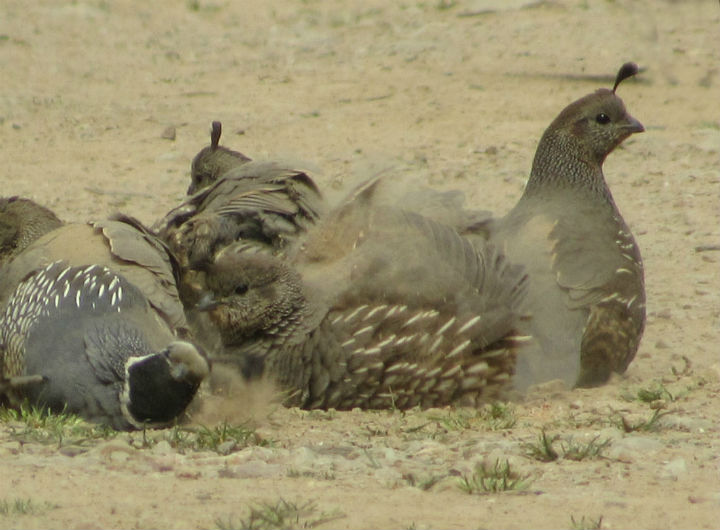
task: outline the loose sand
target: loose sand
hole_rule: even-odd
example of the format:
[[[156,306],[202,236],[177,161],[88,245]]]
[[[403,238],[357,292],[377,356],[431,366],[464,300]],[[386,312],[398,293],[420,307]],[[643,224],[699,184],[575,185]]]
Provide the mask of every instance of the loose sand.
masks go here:
[[[628,109],[648,130],[627,140],[605,163],[605,173],[618,204],[641,246],[646,268],[648,323],[638,356],[625,375],[598,389],[569,391],[551,382],[514,407],[515,426],[503,428],[466,410],[311,413],[267,405],[261,391],[232,404],[232,422],[249,418],[269,447],[250,446],[225,455],[212,451],[185,451],[163,441],[142,449],[142,434],[60,448],[17,439],[17,424],[0,424],[0,508],[28,498],[38,510],[0,510],[0,526],[19,528],[238,528],[256,503],[314,504],[315,510],[288,524],[332,528],[569,528],[574,526],[613,528],[719,527],[720,521],[720,283],[717,251],[696,251],[696,247],[720,243],[719,9],[717,2],[648,0],[586,1],[306,1],[238,2],[43,1],[3,0],[0,10],[0,175],[3,195],[26,195],[54,209],[64,220],[79,221],[121,210],[152,223],[184,197],[191,157],[206,144],[211,120],[224,122],[223,143],[256,158],[283,158],[308,163],[324,189],[341,194],[358,178],[381,171],[412,184],[465,191],[468,205],[504,213],[520,196],[540,134],[567,103],[602,86],[608,87],[620,64],[632,59],[646,70],[618,90]],[[457,484],[479,462],[494,463],[496,459],[528,478],[525,491],[468,495]],[[536,442],[543,428],[566,446],[609,440],[601,458],[544,463],[526,456],[526,443]],[[621,417],[634,424],[651,418],[655,406],[664,412],[655,430],[628,432],[618,426]],[[639,390],[662,388],[668,391],[652,404],[636,400]]]

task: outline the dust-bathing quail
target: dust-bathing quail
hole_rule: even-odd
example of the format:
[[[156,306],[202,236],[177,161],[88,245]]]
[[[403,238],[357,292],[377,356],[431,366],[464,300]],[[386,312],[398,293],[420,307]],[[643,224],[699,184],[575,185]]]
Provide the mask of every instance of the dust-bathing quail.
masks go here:
[[[241,154],[218,145],[221,130],[219,122],[214,122],[210,146],[203,148],[192,162],[192,181],[189,192],[195,192],[152,227],[168,245],[177,257],[182,269],[181,294],[188,305],[195,303],[197,276],[222,248],[239,240],[252,242],[276,253],[281,252],[319,218],[324,200],[313,180],[307,173],[272,162],[254,162]]]
[[[620,68],[613,89],[600,89],[572,103],[564,109],[545,131],[537,148],[530,176],[521,199],[507,215],[491,226],[491,239],[503,249],[509,259],[526,267],[529,275],[528,307],[532,315],[525,333],[535,337],[534,347],[525,349],[518,360],[516,384],[522,391],[532,384],[561,377],[569,386],[594,386],[606,382],[612,372],[623,373],[637,352],[645,321],[645,298],[643,264],[636,241],[616,206],[603,174],[602,165],[607,155],[630,135],[644,131],[643,126],[627,112],[622,101],[615,92],[619,83],[638,72],[636,64],[628,63]]]
[[[320,193],[312,178],[307,173],[272,162],[254,162],[242,154],[219,145],[222,124],[216,121],[213,125],[210,145],[202,149],[194,158],[191,168],[192,181],[188,191],[188,198],[153,227],[168,243],[183,266],[193,267],[211,262],[215,252],[224,246],[239,239],[255,241],[275,249],[283,247],[317,220],[323,201]]]
[[[209,371],[208,361],[193,343],[182,339],[188,331],[175,285],[172,258],[163,245],[136,221],[123,215],[109,220],[86,224],[67,224],[38,239],[4,267],[0,284],[5,304],[0,317],[0,390],[15,406],[26,399],[32,404],[79,414],[89,420],[108,424],[117,429],[128,429],[166,425],[176,420],[184,411]]]
[[[225,361],[237,363],[247,379],[267,374],[289,392],[285,404],[311,408],[407,408],[415,406],[439,406],[460,400],[471,404],[498,397],[507,386],[514,370],[516,350],[522,339],[515,332],[525,285],[523,268],[511,266],[489,244],[477,249],[452,229],[422,216],[391,207],[372,205],[373,183],[323,219],[286,260],[259,250],[256,246],[239,244],[223,249],[207,273],[208,296],[200,304],[219,329],[225,349]]]
[[[36,239],[48,232],[62,225],[62,221],[49,209],[29,199],[15,196],[0,198],[0,267],[6,262],[10,260]]]
[[[237,240],[253,241],[273,251],[282,249],[316,221],[322,208],[322,198],[314,182],[305,172],[286,168],[271,162],[248,162],[227,173],[218,181],[189,197],[179,206],[173,209],[154,227],[177,256],[182,266],[192,268],[200,267],[212,261],[214,254],[225,246]]]

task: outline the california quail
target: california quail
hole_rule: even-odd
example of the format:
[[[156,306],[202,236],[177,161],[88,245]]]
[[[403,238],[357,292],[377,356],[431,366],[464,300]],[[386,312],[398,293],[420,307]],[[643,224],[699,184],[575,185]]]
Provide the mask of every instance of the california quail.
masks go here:
[[[213,121],[211,132],[211,144],[200,151],[194,158],[191,164],[191,183],[186,193],[190,195],[210,185],[219,179],[226,172],[251,160],[242,153],[220,146],[219,142],[222,131],[222,126],[220,121]]]
[[[10,260],[36,239],[48,232],[62,225],[62,221],[50,210],[29,199],[14,196],[0,199],[0,267],[6,262]]]
[[[524,270],[510,265],[488,244],[478,250],[451,228],[397,208],[373,206],[365,191],[329,215],[314,228],[286,261],[250,245],[236,244],[221,251],[207,273],[208,295],[199,305],[217,326],[225,347],[224,358],[213,359],[238,364],[243,374],[251,379],[265,373],[276,380],[289,394],[285,404],[311,408],[409,408],[415,406],[439,406],[460,400],[472,403],[496,397],[506,388],[514,369],[516,350],[522,339],[515,332],[525,285]]]
[[[134,218],[119,214],[109,219],[87,223],[67,224],[38,239],[4,267],[0,280],[0,305],[6,301],[22,280],[30,273],[58,260],[65,260],[72,266],[102,265],[121,275],[140,289],[158,315],[182,335],[189,333],[183,306],[178,297],[177,287],[179,268],[174,257],[165,244]]]
[[[272,162],[253,162],[240,153],[218,146],[221,127],[219,122],[213,122],[212,144],[198,153],[192,164],[193,181],[189,191],[198,190],[154,225],[153,229],[169,246],[181,265],[180,293],[187,306],[197,302],[197,277],[221,249],[239,240],[252,242],[265,248],[270,252],[280,253],[320,217],[323,207],[323,199],[314,181],[307,173]]]
[[[272,249],[281,249],[316,221],[322,208],[322,197],[312,178],[304,172],[286,168],[271,162],[248,162],[226,173],[220,180],[189,197],[179,206],[173,209],[154,227],[174,252],[183,266],[193,268],[201,266],[212,261],[214,253],[225,246],[237,240],[255,241]]]
[[[528,307],[532,316],[524,333],[536,337],[534,348],[526,348],[518,361],[516,384],[520,391],[535,383],[561,377],[569,386],[594,386],[606,382],[612,372],[623,373],[637,352],[645,322],[645,298],[643,264],[636,241],[616,206],[603,174],[602,165],[607,155],[631,134],[645,131],[641,123],[628,114],[622,101],[615,93],[620,82],[638,72],[636,64],[628,63],[620,67],[613,90],[601,89],[574,102],[565,108],[546,130],[539,143],[528,182],[521,199],[509,213],[490,227],[491,239],[503,249],[509,259],[526,267],[529,275]]]
[[[68,410],[122,429],[170,422],[182,412],[209,369],[207,361],[192,343],[180,339],[188,338],[189,331],[176,286],[178,266],[168,248],[133,218],[117,215],[110,219],[86,224],[67,224],[40,237],[4,267],[0,282],[0,299],[4,305],[0,319],[0,350],[3,381],[0,390],[15,403],[21,398],[56,409],[67,406]]]
[[[95,265],[74,268],[63,261],[57,261],[33,273],[17,287],[0,318],[0,352],[2,359],[2,384],[4,392],[15,405],[26,399],[32,404],[81,415],[91,421],[107,424],[118,430],[167,425],[182,414],[209,370],[207,361],[192,343],[176,339],[165,321],[159,318],[139,289],[106,267]]]

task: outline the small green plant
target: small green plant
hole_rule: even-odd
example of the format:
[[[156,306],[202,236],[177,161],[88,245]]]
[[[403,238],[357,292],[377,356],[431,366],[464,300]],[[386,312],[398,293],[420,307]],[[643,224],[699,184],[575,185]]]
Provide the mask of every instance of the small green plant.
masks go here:
[[[241,446],[256,445],[262,441],[256,434],[254,429],[249,428],[245,425],[232,426],[224,422],[212,428],[201,426],[195,430],[196,438],[196,445],[198,449],[206,449],[217,450],[220,445],[227,442],[232,442],[237,446]]]
[[[112,438],[120,434],[108,426],[92,424],[73,414],[52,412],[46,409],[24,404],[19,409],[10,409],[0,408],[0,422],[9,424],[9,428],[11,437],[22,442],[33,442],[47,444],[55,444],[59,447],[66,445],[82,445],[90,441]]]
[[[527,443],[523,445],[528,456],[536,460],[543,462],[549,462],[557,460],[560,456],[554,447],[554,443],[559,439],[559,435],[549,436],[543,428],[536,443]]]
[[[486,405],[480,412],[481,417],[490,429],[491,430],[504,430],[509,429],[515,426],[517,422],[514,408],[510,403],[494,402],[493,403]]]
[[[453,0],[439,0],[435,7],[437,10],[442,11],[451,9],[457,5],[457,4],[458,3]]]
[[[449,432],[456,431],[462,431],[471,428],[472,423],[478,416],[478,411],[474,410],[470,411],[465,409],[457,409],[447,412],[446,414],[440,415],[433,414],[428,416],[431,421],[435,422],[441,427]]]
[[[664,384],[657,382],[646,387],[639,388],[635,393],[629,392],[624,393],[622,397],[628,401],[638,401],[644,403],[655,403],[661,401],[675,401],[676,397],[670,392]]]
[[[211,13],[220,11],[221,7],[220,5],[212,4],[208,3],[203,5],[199,0],[189,0],[187,3],[187,7],[189,11],[196,12],[206,12]]]
[[[28,515],[35,515],[47,512],[48,511],[56,508],[59,506],[46,502],[38,503],[29,498],[25,499],[18,498],[11,500],[4,499],[0,500],[0,515],[5,516]]]
[[[563,458],[571,460],[580,461],[588,459],[601,458],[603,452],[611,443],[610,439],[599,440],[599,436],[596,436],[587,443],[576,442],[571,438],[568,442],[567,446],[562,443]]]
[[[341,512],[335,511],[330,513],[322,512],[316,515],[315,513],[317,509],[315,503],[311,501],[299,504],[281,498],[273,503],[265,501],[249,507],[247,517],[235,523],[232,517],[216,519],[215,523],[218,530],[267,530],[301,528],[313,528],[319,525],[344,517]]]
[[[616,412],[613,421],[614,425],[626,433],[637,432],[657,432],[660,428],[659,419],[669,413],[656,408],[648,420],[631,421],[625,416]]]
[[[449,432],[461,431],[473,428],[480,424],[490,430],[504,430],[514,427],[517,421],[514,409],[510,404],[499,402],[488,404],[481,409],[454,409],[443,415],[434,414],[427,417]]]
[[[333,409],[330,410],[314,409],[306,412],[306,418],[310,420],[320,420],[331,421],[337,417],[337,411]]]
[[[662,400],[674,401],[674,396],[668,391],[664,385],[657,385],[659,386],[648,388],[642,388],[638,390],[637,395],[638,400],[645,403],[651,403]]]
[[[555,447],[555,443],[561,439],[559,435],[548,436],[544,428],[538,438],[537,442],[524,444],[527,456],[536,460],[543,462],[550,462],[558,460],[561,457],[568,460],[582,461],[582,460],[602,457],[602,453],[610,444],[612,440],[608,439],[600,441],[598,436],[586,443],[577,442],[571,437],[565,442],[561,442],[559,452]]]
[[[271,441],[264,439],[257,434],[255,430],[247,424],[233,425],[223,422],[213,427],[199,426],[175,426],[169,431],[161,432],[159,437],[155,437],[150,443],[150,445],[164,439],[174,448],[182,452],[188,450],[195,451],[208,450],[226,453],[239,450],[252,445],[266,446],[271,445]]]
[[[602,527],[603,515],[596,519],[589,517],[582,516],[578,521],[572,514],[571,517],[571,530],[600,530]]]
[[[522,476],[511,470],[509,462],[506,460],[503,464],[497,459],[493,465],[483,463],[477,465],[474,472],[470,475],[463,475],[459,480],[459,487],[468,494],[481,493],[488,493],[518,490],[524,490],[529,486],[528,475]]]

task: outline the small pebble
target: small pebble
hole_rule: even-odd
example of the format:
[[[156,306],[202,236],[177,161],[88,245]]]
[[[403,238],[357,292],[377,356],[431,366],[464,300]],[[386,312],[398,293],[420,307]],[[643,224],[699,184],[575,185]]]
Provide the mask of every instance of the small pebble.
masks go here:
[[[170,140],[174,141],[176,138],[176,128],[173,126],[169,126],[167,127],[166,127],[161,136],[161,138]]]
[[[152,453],[160,455],[165,455],[174,452],[169,442],[165,440],[160,440],[162,441],[157,442],[152,449]]]

